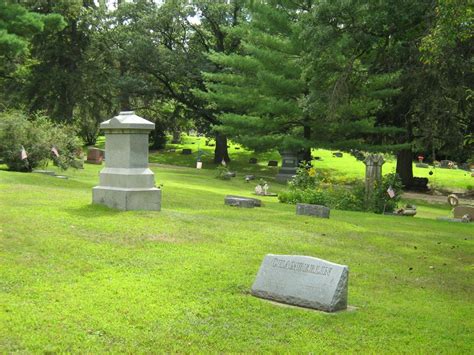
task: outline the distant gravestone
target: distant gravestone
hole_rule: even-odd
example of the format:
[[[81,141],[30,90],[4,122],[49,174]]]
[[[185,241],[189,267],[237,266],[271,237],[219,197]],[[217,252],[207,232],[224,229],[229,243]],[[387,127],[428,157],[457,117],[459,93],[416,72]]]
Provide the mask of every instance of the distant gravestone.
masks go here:
[[[89,147],[88,150],[87,158],[86,162],[90,164],[102,164],[105,155],[104,150],[97,148],[93,147]]]
[[[341,152],[335,152],[334,151],[333,156],[336,157],[342,158],[343,157],[343,153]]]
[[[349,271],[347,266],[312,257],[305,256],[279,255],[267,254],[264,259],[251,290],[253,296],[299,306],[330,312],[347,309],[348,279]]]
[[[249,160],[249,164],[257,164],[257,159],[255,158],[250,158]]]
[[[268,163],[268,166],[272,166],[274,167],[278,166],[278,162],[274,160],[270,160]]]
[[[282,160],[281,168],[280,168],[278,173],[276,177],[276,180],[281,183],[285,183],[293,178],[297,173],[299,162],[298,155],[296,152],[284,150],[280,150],[279,152],[281,156]]]
[[[244,197],[231,195],[227,195],[224,201],[225,205],[229,205],[230,206],[246,208],[261,207],[262,203],[261,204],[261,200],[253,198]]]
[[[225,179],[229,179],[233,177],[236,177],[236,173],[234,172],[229,171],[224,174],[225,175]]]
[[[33,173],[38,173],[46,175],[54,176],[57,174],[53,171],[49,170],[43,170],[35,169],[34,168]]]
[[[192,154],[192,150],[190,149],[182,149],[182,155],[190,155]]]
[[[299,215],[306,215],[313,216],[321,218],[329,218],[330,214],[330,209],[326,206],[310,204],[298,203],[296,206],[296,214]]]
[[[455,207],[454,206],[453,213],[454,218],[458,218],[461,219],[466,215],[468,215],[471,221],[474,220],[474,206],[463,205],[459,205]]]
[[[415,166],[419,168],[429,168],[429,165],[425,163],[416,163]]]

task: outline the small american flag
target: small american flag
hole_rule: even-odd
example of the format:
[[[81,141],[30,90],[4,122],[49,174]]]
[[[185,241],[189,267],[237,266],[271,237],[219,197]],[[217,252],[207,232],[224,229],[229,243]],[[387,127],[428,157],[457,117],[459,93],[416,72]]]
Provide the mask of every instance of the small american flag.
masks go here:
[[[390,197],[390,198],[394,198],[395,196],[395,192],[391,186],[389,186],[389,189],[388,187],[387,192]]]
[[[23,160],[27,159],[28,156],[26,151],[24,147],[22,145],[21,149],[22,147],[21,152],[21,160]]]
[[[51,152],[57,157],[59,157],[59,154],[57,148],[53,146],[51,149]]]

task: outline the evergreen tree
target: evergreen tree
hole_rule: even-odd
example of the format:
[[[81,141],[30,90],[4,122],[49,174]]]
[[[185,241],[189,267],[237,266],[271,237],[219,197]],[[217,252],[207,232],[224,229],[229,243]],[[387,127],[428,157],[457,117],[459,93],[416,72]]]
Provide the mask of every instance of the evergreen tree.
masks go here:
[[[210,106],[220,112],[219,119],[222,124],[216,127],[218,131],[230,136],[236,141],[252,149],[265,150],[276,148],[283,150],[299,151],[311,147],[311,133],[312,119],[304,110],[304,104],[308,94],[308,86],[303,74],[304,66],[303,60],[304,47],[300,37],[301,33],[300,17],[307,16],[311,6],[307,7],[307,1],[294,2],[288,1],[270,1],[266,3],[257,3],[251,9],[251,22],[238,27],[238,35],[242,37],[242,51],[231,54],[214,52],[209,57],[220,70],[205,73],[207,91],[201,91],[200,95],[210,102]]]
[[[356,41],[337,29],[349,26],[349,20],[344,18],[334,29],[333,18],[334,8],[331,3],[306,1],[271,1],[266,3],[259,3],[252,8],[250,24],[239,27],[243,40],[242,53],[228,55],[217,52],[209,57],[224,70],[216,73],[206,73],[208,91],[201,94],[218,110],[222,112],[219,116],[222,123],[217,129],[230,135],[235,140],[255,150],[277,148],[281,150],[305,151],[304,159],[310,160],[309,147],[328,147],[385,150],[393,148],[382,137],[395,136],[400,130],[393,127],[379,127],[375,125],[375,115],[382,105],[384,99],[398,93],[396,84],[397,72],[377,74],[369,71],[372,41]]]
[[[61,16],[57,14],[42,15],[31,11],[20,5],[1,0],[0,3],[0,87],[2,91],[0,95],[0,99],[5,106],[13,106],[18,105],[19,93],[19,88],[24,82],[31,65],[31,58],[30,54],[31,44],[31,40],[37,35],[45,31],[54,32],[62,29],[66,25]]]

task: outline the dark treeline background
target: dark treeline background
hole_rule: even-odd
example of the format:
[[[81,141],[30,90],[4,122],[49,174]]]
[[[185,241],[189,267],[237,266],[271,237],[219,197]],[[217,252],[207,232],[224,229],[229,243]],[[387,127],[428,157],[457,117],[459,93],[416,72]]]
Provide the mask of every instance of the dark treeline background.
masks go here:
[[[388,151],[398,154],[398,171],[406,184],[412,178],[411,163],[414,156],[422,154],[429,160],[449,158],[461,162],[472,160],[473,134],[473,9],[463,0],[391,0],[364,2],[354,0],[182,1],[167,1],[162,4],[144,0],[119,1],[112,7],[105,1],[81,0],[38,0],[0,1],[0,111],[20,110],[28,114],[42,112],[56,122],[74,126],[86,144],[93,145],[98,135],[98,124],[121,110],[132,109],[157,124],[151,140],[154,148],[163,148],[167,133],[177,142],[181,132],[193,128],[216,139],[215,162],[228,161],[227,137],[257,151],[273,148],[298,151],[308,158],[310,147]]]

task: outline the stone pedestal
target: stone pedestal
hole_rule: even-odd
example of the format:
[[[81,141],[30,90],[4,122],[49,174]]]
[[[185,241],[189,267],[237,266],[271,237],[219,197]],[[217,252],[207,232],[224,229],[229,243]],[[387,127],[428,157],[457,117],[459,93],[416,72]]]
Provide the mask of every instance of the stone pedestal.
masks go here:
[[[161,190],[155,187],[154,174],[148,167],[148,133],[154,129],[155,124],[136,115],[131,111],[123,111],[117,116],[101,124],[101,129],[105,132],[106,142],[106,156],[105,167],[100,173],[100,184],[93,188],[93,203],[106,205],[106,206],[122,210],[161,210]]]
[[[382,155],[378,154],[370,154],[365,158],[364,162],[366,166],[365,181],[365,185],[366,201],[369,200],[373,193],[376,182],[380,183],[382,180],[382,166],[385,162]]]
[[[281,183],[285,183],[293,178],[294,175],[296,175],[298,167],[298,156],[295,152],[287,151],[281,151],[280,154],[282,158],[282,165],[276,177],[276,180]]]

